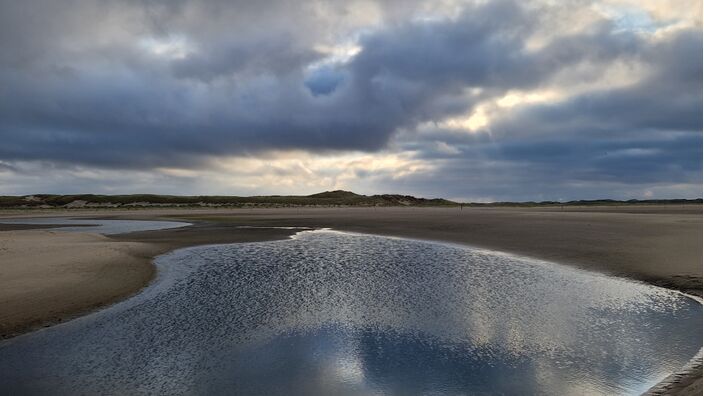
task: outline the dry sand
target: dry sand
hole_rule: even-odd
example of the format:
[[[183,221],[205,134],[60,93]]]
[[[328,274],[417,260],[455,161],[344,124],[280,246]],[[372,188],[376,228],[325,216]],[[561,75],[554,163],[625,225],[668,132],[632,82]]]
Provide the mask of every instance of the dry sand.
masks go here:
[[[701,205],[650,206],[538,208],[354,208],[248,209],[167,209],[87,211],[5,212],[0,217],[35,216],[62,216],[134,219],[170,219],[194,222],[192,227],[142,232],[106,237],[92,234],[18,229],[27,227],[0,225],[0,336],[5,337],[40,326],[58,322],[133,294],[147,284],[153,276],[152,257],[176,248],[202,244],[244,242],[285,238],[297,231],[268,228],[241,228],[247,226],[269,227],[286,226],[321,228],[453,242],[514,253],[644,281],[702,296],[702,209]],[[701,364],[697,373],[680,378],[678,386],[668,388],[667,394],[701,394]]]
[[[38,328],[58,323],[123,299],[137,292],[148,284],[154,276],[155,270],[152,261],[154,257],[178,247],[194,244],[244,242],[287,238],[293,231],[277,232],[262,229],[251,232],[244,230],[222,234],[216,226],[210,229],[211,233],[189,234],[189,238],[175,241],[173,235],[166,241],[152,240],[148,243],[135,240],[121,241],[97,234],[53,231],[37,229],[41,226],[11,225],[0,224],[0,338],[8,338]]]
[[[154,269],[149,263],[155,251],[150,245],[133,242],[116,242],[100,235],[36,230],[0,232],[0,337],[8,337],[36,327],[58,322],[127,296],[142,288],[153,277]]]

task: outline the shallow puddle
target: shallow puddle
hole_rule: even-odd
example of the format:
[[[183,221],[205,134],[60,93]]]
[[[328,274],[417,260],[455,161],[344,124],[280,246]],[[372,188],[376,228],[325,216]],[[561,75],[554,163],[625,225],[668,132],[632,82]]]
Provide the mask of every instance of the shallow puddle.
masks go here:
[[[18,224],[47,225],[49,229],[52,226],[59,226],[56,230],[67,232],[80,232],[97,233],[107,235],[144,231],[158,230],[183,227],[191,225],[190,223],[170,221],[123,220],[89,219],[55,218],[28,218],[24,219],[0,219],[0,224]],[[70,226],[75,224],[75,227]]]
[[[496,252],[437,243],[326,231],[300,232],[293,240],[184,248],[158,258],[160,272],[156,283],[134,298],[78,320],[0,343],[0,388],[11,393],[90,394],[404,394],[638,394],[686,363],[701,348],[702,308],[696,301],[668,290]]]

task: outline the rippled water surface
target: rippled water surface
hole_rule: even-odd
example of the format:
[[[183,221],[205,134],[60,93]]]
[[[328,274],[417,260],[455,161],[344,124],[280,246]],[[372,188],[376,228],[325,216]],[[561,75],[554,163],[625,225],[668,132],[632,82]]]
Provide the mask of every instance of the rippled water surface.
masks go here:
[[[154,285],[138,296],[90,316],[5,342],[0,347],[0,388],[11,393],[87,394],[402,394],[638,394],[684,364],[701,348],[702,308],[696,301],[666,290],[498,253],[435,243],[323,231],[299,233],[293,240],[188,248],[159,257],[160,276]]]
[[[167,221],[124,220],[88,219],[54,218],[30,218],[28,219],[15,219],[17,220],[4,219],[0,220],[1,224],[13,224],[62,225],[57,230],[68,232],[83,232],[98,233],[106,235],[118,234],[141,231],[157,230],[184,227],[192,224],[183,222]],[[70,225],[76,225],[76,227],[70,227]]]

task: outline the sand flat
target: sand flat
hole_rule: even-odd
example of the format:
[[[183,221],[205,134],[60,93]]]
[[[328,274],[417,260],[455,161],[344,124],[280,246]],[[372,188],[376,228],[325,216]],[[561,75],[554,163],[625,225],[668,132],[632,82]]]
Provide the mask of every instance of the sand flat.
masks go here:
[[[154,270],[150,264],[151,256],[155,251],[151,245],[134,242],[116,242],[98,234],[72,233],[40,230],[0,231],[0,336],[7,337],[40,326],[64,320],[78,314],[126,297],[146,285],[153,276]]]
[[[702,295],[702,205],[673,206],[573,207],[555,208],[345,208],[217,209],[164,209],[61,211],[9,211],[0,213],[0,217],[59,216],[154,220],[182,220],[195,223],[190,227],[167,230],[149,231],[106,237],[94,234],[0,228],[0,336],[6,337],[68,319],[126,297],[138,291],[152,279],[154,271],[151,261],[154,256],[181,247],[206,244],[246,242],[286,238],[297,231],[277,228],[242,228],[242,226],[269,227],[289,226],[319,228],[452,242],[514,253],[644,281],[698,295]],[[674,394],[701,394],[701,370],[693,376],[688,375],[665,393]]]
[[[205,244],[245,242],[286,238],[297,231],[275,228],[240,228],[244,226],[269,227],[291,226],[334,229],[357,232],[453,242],[524,255],[631,278],[700,295],[702,284],[702,205],[670,206],[640,206],[563,208],[398,208],[179,209],[107,210],[30,212],[31,216],[101,217],[114,219],[183,220],[195,223],[192,227],[132,233],[108,237],[92,234],[39,230],[0,230],[0,334],[5,336],[43,324],[52,323],[130,295],[146,285],[153,275],[151,260],[154,256],[181,247]],[[28,216],[27,210],[2,213],[0,217]]]
[[[596,207],[574,208],[445,208],[349,208],[205,210],[190,212],[161,212],[161,216],[205,223],[191,229],[171,232],[129,234],[125,240],[170,240],[181,246],[208,233],[208,227],[222,227],[217,239],[226,238],[228,227],[247,225],[262,226],[297,226],[317,228],[330,228],[347,231],[452,242],[518,254],[639,280],[700,295],[702,286],[702,205],[682,206],[639,206],[605,207],[600,211]]]
[[[150,282],[156,272],[151,260],[156,256],[182,246],[216,243],[246,242],[287,238],[296,230],[275,230],[267,229],[251,230],[212,226],[184,232],[161,234],[157,231],[129,234],[121,240],[98,234],[55,230],[27,229],[23,226],[11,224],[0,227],[0,338],[8,338],[41,327],[61,322],[125,298],[137,292]],[[26,228],[35,228],[40,226],[33,225]],[[139,235],[150,235],[149,239]],[[184,235],[175,239],[174,235]]]
[[[452,245],[323,230],[299,235],[295,241],[216,245],[178,250],[156,259],[160,282],[126,302],[79,320],[19,338],[0,350],[0,371],[8,374],[0,381],[8,392],[70,394],[152,393],[167,394],[274,394],[288,388],[292,393],[334,394],[354,392],[411,393],[434,389],[452,393],[485,392],[568,394],[638,392],[686,363],[700,348],[701,305],[674,292],[509,255]],[[361,375],[351,375],[336,362],[351,362]],[[290,335],[307,333],[303,338]]]

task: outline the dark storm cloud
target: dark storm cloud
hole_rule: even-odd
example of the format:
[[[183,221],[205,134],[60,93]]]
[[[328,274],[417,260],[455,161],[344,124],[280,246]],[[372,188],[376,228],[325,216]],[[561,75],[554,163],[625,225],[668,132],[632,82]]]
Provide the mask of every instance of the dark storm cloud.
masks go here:
[[[700,134],[702,113],[702,32],[685,31],[671,37],[668,41],[655,45],[639,56],[647,60],[651,74],[635,85],[621,88],[610,87],[585,94],[577,95],[557,104],[529,107],[511,113],[491,127],[494,134],[531,136],[538,135],[576,135],[597,137],[609,136],[619,139],[627,138],[631,135],[655,134],[679,131]]]
[[[406,191],[425,196],[438,196],[440,190],[443,196],[469,200],[514,201],[572,200],[609,198],[613,199],[699,197],[701,192],[702,137],[691,135],[659,140],[639,139],[621,142],[610,140],[577,139],[563,140],[540,140],[503,143],[487,142],[459,146],[462,152],[451,157],[436,155],[428,151],[425,158],[440,164],[434,171],[402,179],[381,181],[376,187],[384,191]]]
[[[381,23],[367,26],[354,20],[349,3],[289,2],[94,1],[78,0],[59,2],[0,0],[0,161],[43,161],[121,169],[203,165],[210,157],[251,154],[268,150],[302,149],[313,152],[356,150],[373,152],[387,148],[391,139],[408,139],[400,144],[429,160],[446,159],[442,173],[414,181],[427,187],[442,180],[459,186],[469,172],[473,182],[492,179],[494,188],[520,180],[531,180],[532,186],[554,184],[554,177],[564,181],[621,181],[694,180],[701,175],[701,105],[701,28],[682,29],[658,41],[604,19],[568,33],[554,32],[541,47],[529,47],[526,40],[557,15],[551,7],[506,0],[466,5],[454,18],[412,18],[415,3],[380,3]],[[416,130],[420,125],[468,113],[480,102],[503,96],[507,91],[539,89],[558,80],[565,82],[566,99],[552,104],[517,106],[491,122],[489,134],[459,137],[440,131],[428,139],[399,132]],[[644,76],[627,87],[605,87],[582,94],[569,94],[570,84],[592,77],[579,74],[586,64],[597,75],[616,61],[644,65]],[[352,36],[361,50],[349,58],[335,58],[319,45],[347,44]],[[437,150],[436,139],[452,144],[452,149]],[[541,172],[551,173],[551,179],[539,181]]]
[[[432,185],[460,186],[454,194],[462,197],[465,190],[500,200],[514,200],[519,190],[522,199],[573,199],[606,197],[621,198],[643,197],[639,191],[649,191],[648,186],[669,185],[689,186],[686,191],[668,190],[657,195],[659,198],[677,196],[697,197],[701,194],[702,142],[701,120],[702,116],[702,32],[685,30],[636,53],[638,58],[649,66],[648,74],[636,84],[622,87],[608,87],[582,94],[577,94],[557,103],[525,106],[505,114],[489,126],[491,132],[465,136],[439,131],[426,135],[425,139],[407,144],[406,148],[420,151],[424,158],[437,161],[447,156],[439,173],[427,176],[427,180],[414,182],[427,188]],[[427,142],[439,139],[462,151],[450,157],[436,150]]]
[[[60,47],[29,61],[31,68],[4,67],[1,76],[4,88],[1,103],[3,145],[0,156],[9,159],[42,159],[116,166],[164,165],[199,156],[233,154],[254,150],[295,148],[376,150],[382,148],[397,129],[422,121],[438,119],[470,108],[472,103],[450,100],[465,87],[483,87],[491,91],[539,84],[557,69],[589,57],[617,56],[637,46],[633,37],[608,40],[602,28],[584,35],[558,39],[541,52],[531,53],[523,49],[523,36],[531,29],[534,15],[516,2],[503,1],[470,7],[454,21],[405,22],[367,34],[361,40],[362,51],[347,64],[338,66],[351,76],[347,84],[332,95],[318,96],[323,90],[332,93],[331,81],[305,79],[304,66],[323,57],[312,49],[308,31],[291,37],[294,27],[284,22],[281,15],[263,15],[261,9],[250,6],[243,11],[266,17],[265,22],[281,22],[272,31],[260,29],[254,21],[238,17],[244,26],[224,23],[216,14],[226,6],[217,2],[196,9],[203,29],[187,16],[188,5],[137,7],[135,3],[125,3],[123,12],[134,25],[125,38],[117,33],[105,44],[78,37],[78,17],[64,10],[55,17],[68,19],[66,38],[57,30],[59,22],[50,18],[48,33],[57,35],[43,42],[35,32],[26,47],[49,48],[53,40]],[[175,59],[164,59],[129,48],[156,30],[161,32],[163,52],[184,51]],[[9,64],[21,64],[23,57],[13,58],[14,48],[25,48],[24,37],[13,33],[16,41],[7,45]],[[105,22],[100,18],[84,22],[100,32]],[[589,51],[595,40],[604,41],[605,50]],[[11,14],[15,6],[6,3],[2,8]],[[93,17],[100,10],[94,7],[87,12]],[[187,30],[168,32],[172,26]]]

